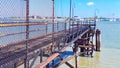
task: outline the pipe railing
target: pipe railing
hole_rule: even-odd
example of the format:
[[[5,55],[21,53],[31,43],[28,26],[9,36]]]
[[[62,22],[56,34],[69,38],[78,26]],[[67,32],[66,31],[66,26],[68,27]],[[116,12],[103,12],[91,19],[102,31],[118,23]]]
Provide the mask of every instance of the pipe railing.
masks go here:
[[[20,36],[18,35],[24,34],[25,36],[26,33],[25,26],[28,25],[31,27],[31,26],[35,27],[38,26],[38,27],[34,29],[34,28],[30,30],[29,28],[29,33],[33,33],[33,35],[35,31],[36,32],[41,33],[38,31],[44,32],[41,34],[36,34],[40,36],[42,35],[46,35],[52,33],[51,27],[52,29],[52,23],[33,23],[27,24],[23,23],[21,24],[15,23],[17,24],[0,24],[0,28],[3,28],[3,31],[5,28],[5,30],[3,33],[1,30],[0,37],[2,41],[2,37],[4,37],[13,36],[14,38],[14,35]],[[65,23],[60,22],[58,26],[57,23],[53,23],[57,26],[53,26],[56,28],[53,28],[57,30],[54,31],[57,32],[63,30],[64,30],[63,26],[61,30],[60,28],[61,26],[60,25]],[[17,28],[15,27],[19,27],[18,31],[19,31],[18,33],[16,29],[16,31],[13,31],[9,33],[6,31],[6,29],[10,31],[11,30]],[[44,28],[41,27],[42,24]],[[25,28],[23,28],[21,32],[21,29],[23,27]],[[58,28],[60,29],[58,30],[57,28]],[[1,43],[0,45],[2,45]],[[50,25],[51,25],[51,26],[50,27]],[[22,27],[21,28],[21,26],[22,26]],[[45,26],[47,27],[44,27]],[[10,28],[12,29],[9,29]],[[13,40],[14,40],[14,39],[13,38]],[[16,40],[15,39],[15,41],[16,41]],[[11,41],[11,43],[12,43],[12,42]]]
[[[29,33],[39,32],[39,31],[43,31],[44,33],[40,35],[46,34],[46,35],[52,32],[52,30],[50,30],[52,28],[52,23],[49,22],[31,23],[30,24],[25,24],[25,23],[18,24],[18,23],[15,24],[15,23],[14,24],[0,24],[0,28],[8,28],[8,27],[20,27],[23,26],[23,27],[27,25],[29,25],[29,26],[34,26],[35,27],[35,26],[43,25],[43,26],[47,26],[41,29],[41,27],[38,27],[37,29],[32,29],[32,30],[29,30]],[[72,26],[75,25],[73,28],[77,27],[77,28],[79,28],[85,25],[85,24],[87,24],[87,26],[91,24],[96,24],[96,23],[94,23],[94,21],[93,20],[89,20],[87,19],[85,22],[84,20],[82,21],[80,20],[80,21],[73,21],[76,22],[75,24],[72,24]],[[18,32],[17,31],[16,32],[15,31],[11,33],[2,33],[0,34],[0,38],[2,38],[2,37],[6,37],[6,36],[14,36],[15,35],[25,34],[26,33],[25,28],[24,31],[20,31]],[[67,25],[67,22],[66,23],[58,22],[57,23],[54,23],[56,25],[54,26],[55,28],[54,29],[55,29],[55,32],[58,32],[58,31],[63,30],[65,29],[65,32],[67,28],[66,27],[62,27],[62,29],[61,29],[61,25],[64,24],[64,26],[69,26],[69,25]],[[49,26],[50,23],[51,27]],[[62,24],[61,24],[62,23]],[[71,26],[71,25],[70,25]],[[69,28],[68,28],[69,29]],[[70,28],[71,29],[71,28]],[[66,34],[66,33],[65,33]]]

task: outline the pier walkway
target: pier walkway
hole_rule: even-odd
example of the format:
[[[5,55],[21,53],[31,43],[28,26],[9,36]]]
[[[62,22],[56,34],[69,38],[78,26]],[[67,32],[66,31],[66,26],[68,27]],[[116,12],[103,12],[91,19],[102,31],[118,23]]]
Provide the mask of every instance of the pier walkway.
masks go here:
[[[45,9],[49,7],[51,9],[52,6],[51,14],[49,14],[53,16],[42,17],[36,16],[29,16],[34,14],[30,14],[30,12],[32,13],[32,11],[28,8],[32,8],[33,6],[29,7],[30,3],[28,2],[31,0],[1,0],[0,3],[0,49],[0,68],[17,68],[21,66],[22,64],[24,67],[25,68],[33,68],[33,66],[37,60],[38,57],[39,59],[39,63],[34,67],[37,68],[56,68],[63,64],[66,64],[68,67],[73,68],[78,68],[78,60],[77,58],[79,55],[84,56],[89,56],[93,57],[93,50],[100,51],[100,30],[96,29],[96,17],[94,18],[82,18],[84,19],[76,18],[72,17],[71,7],[72,3],[72,0],[70,0],[70,16],[66,18],[62,17],[61,18],[57,17],[55,20],[55,12],[54,14],[55,9],[54,4],[55,6],[54,0],[50,0],[50,2],[51,4],[46,7],[44,5]],[[67,56],[61,55],[66,52],[64,51],[68,48],[66,47],[71,47],[72,49],[72,53],[74,53],[70,56]],[[68,62],[70,60],[74,58],[75,60],[75,66],[74,66]],[[38,11],[38,15],[40,15],[39,11]],[[95,44],[93,44],[93,41],[95,41]],[[37,3],[37,0],[34,1],[36,1],[35,4]],[[39,10],[41,8],[36,8]],[[44,10],[43,13],[44,14],[45,14]],[[50,13],[49,10],[48,13]]]

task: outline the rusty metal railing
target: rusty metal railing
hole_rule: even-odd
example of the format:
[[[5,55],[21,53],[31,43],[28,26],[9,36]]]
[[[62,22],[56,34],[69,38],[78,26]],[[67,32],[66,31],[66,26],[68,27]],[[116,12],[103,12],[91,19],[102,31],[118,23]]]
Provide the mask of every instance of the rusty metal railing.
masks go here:
[[[30,23],[29,26],[31,27],[29,31],[29,33],[38,32],[40,31],[44,33],[41,34],[38,34],[39,36],[44,34],[48,34],[52,32],[51,27],[52,29],[52,26],[49,22],[49,24],[41,22],[42,23]],[[29,24],[24,24],[26,23],[22,24],[0,24],[1,31],[3,28],[3,30],[6,29],[6,30],[10,31],[9,28],[14,29],[18,27],[24,28],[22,29],[25,30],[25,26]],[[19,31],[16,31],[8,33],[2,32],[4,33],[1,32],[0,35],[1,41],[3,37],[5,37],[17,35],[25,34],[26,32],[27,31],[23,31],[19,32],[21,31],[17,32]],[[63,24],[65,23],[60,23],[62,22],[58,23],[54,23],[56,24],[55,27],[56,30],[54,31],[57,32],[61,30],[61,29],[57,29],[62,27],[61,26],[61,24],[65,25]],[[62,28],[63,31],[65,29],[63,28]],[[59,23],[60,25],[58,25]],[[36,28],[36,26],[37,26],[37,27]],[[47,27],[44,27],[45,26]],[[7,28],[8,28],[9,29],[7,29]],[[33,29],[32,30],[32,28],[33,28]],[[35,29],[34,30],[34,28],[35,28]]]

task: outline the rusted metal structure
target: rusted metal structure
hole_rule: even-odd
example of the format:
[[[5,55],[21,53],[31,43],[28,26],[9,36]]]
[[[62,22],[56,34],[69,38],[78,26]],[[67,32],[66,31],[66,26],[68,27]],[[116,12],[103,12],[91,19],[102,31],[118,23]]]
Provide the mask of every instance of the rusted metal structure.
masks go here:
[[[96,36],[96,51],[99,51],[100,49],[100,31],[95,29],[96,23],[96,21],[94,20],[90,20],[88,19],[83,21],[79,20],[76,21],[71,18],[71,14],[69,20],[67,21],[54,23],[54,0],[52,0],[53,6],[52,19],[52,23],[50,22],[30,22],[29,17],[29,0],[25,0],[26,9],[25,12],[26,12],[25,21],[21,23],[5,23],[7,22],[0,23],[0,29],[1,33],[0,36],[0,40],[2,40],[5,38],[6,38],[10,40],[13,40],[8,43],[4,44],[6,40],[5,39],[3,43],[0,43],[0,68],[16,68],[22,65],[24,65],[24,68],[32,68],[34,64],[35,65],[35,61],[39,58],[39,62],[41,63],[37,63],[39,64],[34,67],[38,68],[42,68],[46,67],[47,68],[51,68],[51,67],[55,68],[65,63],[65,64],[71,68],[74,68],[74,66],[67,61],[70,60],[73,58],[75,58],[75,68],[78,68],[77,62],[77,58],[80,52],[80,55],[92,55],[94,49],[94,45],[93,43],[94,39],[93,38],[95,34]],[[66,49],[72,45],[70,44],[75,44],[71,47],[73,47],[73,55],[68,57],[69,56],[63,57],[62,54],[64,54]],[[2,30],[8,30],[15,29],[20,28],[24,29],[22,31],[18,31],[16,30],[12,32],[5,33],[3,32],[2,34]],[[18,39],[19,38],[20,40],[15,40],[14,41],[14,37]],[[13,39],[9,39],[9,37],[12,37]],[[70,0],[70,4],[71,4],[71,0]],[[41,34],[39,33],[41,30]],[[23,38],[20,39],[21,36]],[[80,51],[78,50],[80,47]],[[35,36],[32,35],[36,34],[35,35]],[[68,26],[69,28],[66,27]],[[55,61],[58,60],[57,62]],[[71,12],[71,9],[70,10]],[[71,23],[72,21],[72,24]],[[72,26],[72,29],[71,27]],[[32,28],[34,29],[31,29]]]

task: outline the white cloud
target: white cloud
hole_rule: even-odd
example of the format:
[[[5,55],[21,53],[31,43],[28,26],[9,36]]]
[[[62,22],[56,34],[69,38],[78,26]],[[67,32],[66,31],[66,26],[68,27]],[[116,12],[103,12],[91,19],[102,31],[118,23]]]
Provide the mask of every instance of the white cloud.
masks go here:
[[[94,2],[88,2],[87,5],[89,6],[93,6],[94,4]]]

